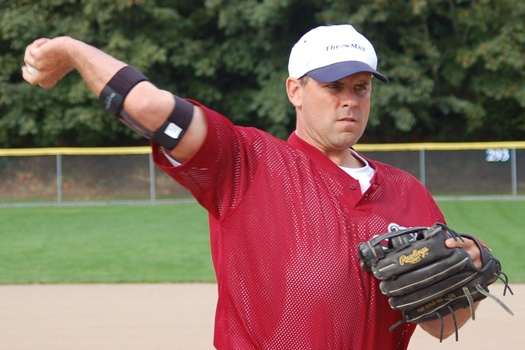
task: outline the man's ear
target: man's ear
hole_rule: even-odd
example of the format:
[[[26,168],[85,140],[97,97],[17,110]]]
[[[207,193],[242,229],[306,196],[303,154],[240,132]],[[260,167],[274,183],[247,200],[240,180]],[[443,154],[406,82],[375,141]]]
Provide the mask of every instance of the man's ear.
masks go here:
[[[302,93],[301,95],[302,88],[301,81],[300,83],[299,79],[289,77],[286,81],[286,89],[289,100],[296,108],[302,105]]]

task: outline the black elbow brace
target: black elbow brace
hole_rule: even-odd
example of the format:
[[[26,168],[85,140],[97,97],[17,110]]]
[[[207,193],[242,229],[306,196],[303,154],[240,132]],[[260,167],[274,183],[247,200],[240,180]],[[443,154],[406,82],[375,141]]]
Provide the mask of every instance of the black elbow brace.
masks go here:
[[[103,89],[99,97],[99,101],[104,109],[116,117],[126,125],[148,139],[171,150],[177,145],[184,135],[190,124],[193,117],[193,104],[181,98],[174,96],[175,100],[175,106],[165,123],[155,131],[150,130],[143,125],[126,112],[123,108],[125,99],[134,86],[144,81],[149,81],[148,78],[131,66],[125,66],[114,75]]]

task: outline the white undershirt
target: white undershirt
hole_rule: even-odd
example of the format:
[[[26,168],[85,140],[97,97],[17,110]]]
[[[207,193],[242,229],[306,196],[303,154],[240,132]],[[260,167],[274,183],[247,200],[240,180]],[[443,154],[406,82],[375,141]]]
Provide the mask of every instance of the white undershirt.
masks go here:
[[[354,151],[351,148],[350,151],[353,156],[361,160],[366,166],[359,168],[351,168],[340,166],[340,168],[353,178],[359,182],[361,189],[361,193],[364,193],[370,186],[370,182],[373,176],[374,176],[375,170],[371,167],[367,161]],[[181,163],[172,158],[167,152],[163,150],[165,155],[169,162],[174,166],[180,166]]]
[[[370,182],[374,175],[375,171],[364,158],[363,158],[353,150],[349,149],[353,156],[361,160],[366,166],[359,168],[351,168],[340,166],[340,168],[348,174],[359,182],[361,189],[361,193],[365,193],[370,186]]]

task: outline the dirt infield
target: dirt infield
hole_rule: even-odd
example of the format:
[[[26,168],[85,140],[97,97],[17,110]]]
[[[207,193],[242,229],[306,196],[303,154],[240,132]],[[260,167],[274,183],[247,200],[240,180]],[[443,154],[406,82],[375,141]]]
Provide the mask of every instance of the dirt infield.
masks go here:
[[[216,301],[216,286],[212,284],[179,284],[123,285],[54,285],[0,286],[0,348],[7,350],[81,350],[88,349],[107,350],[122,349],[127,350],[142,349],[146,350],[181,349],[198,350],[212,348],[214,309]],[[521,349],[525,343],[525,285],[513,285],[514,296],[500,297],[516,314],[512,318],[492,300],[484,301],[477,312],[475,321],[470,321],[459,333],[460,340],[457,344],[454,339],[449,339],[440,344],[437,340],[417,331],[412,340],[410,349],[464,349],[489,350]],[[502,285],[491,286],[491,292],[499,297],[502,293]]]

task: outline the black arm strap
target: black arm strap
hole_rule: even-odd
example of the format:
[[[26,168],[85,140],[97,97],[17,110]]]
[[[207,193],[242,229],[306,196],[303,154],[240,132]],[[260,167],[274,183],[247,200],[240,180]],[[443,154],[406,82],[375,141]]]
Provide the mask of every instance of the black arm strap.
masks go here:
[[[166,121],[152,136],[152,141],[165,147],[170,150],[176,146],[183,137],[191,122],[193,117],[194,108],[193,104],[175,95],[175,107]]]
[[[116,117],[121,118],[121,114],[123,107],[124,101],[131,90],[134,87],[139,83],[143,81],[148,81],[148,78],[131,66],[125,66],[118,71],[110,80],[103,89],[99,97],[99,101],[105,110]]]
[[[161,127],[154,132],[143,125],[129,114],[123,109],[124,101],[131,90],[138,84],[143,81],[148,81],[148,78],[131,66],[125,66],[118,71],[109,81],[102,91],[99,97],[99,101],[105,110],[116,117],[126,125],[143,136],[164,147],[170,150],[177,145],[184,135],[190,124],[193,117],[193,104],[175,95],[175,106],[170,115]]]

